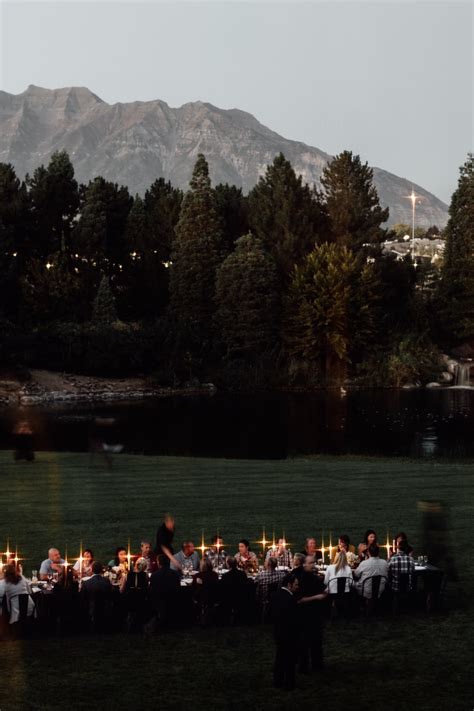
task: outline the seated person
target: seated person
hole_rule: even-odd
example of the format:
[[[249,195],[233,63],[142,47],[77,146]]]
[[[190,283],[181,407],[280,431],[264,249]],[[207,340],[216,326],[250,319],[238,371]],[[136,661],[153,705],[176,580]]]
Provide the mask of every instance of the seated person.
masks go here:
[[[293,558],[293,571],[296,576],[299,580],[302,575],[304,571],[304,565],[306,556],[300,553],[296,553]]]
[[[200,604],[204,606],[211,605],[217,602],[218,595],[217,593],[219,578],[217,572],[213,569],[211,561],[205,558],[201,561],[199,573],[194,577],[192,582],[194,599]]]
[[[116,577],[116,583],[122,590],[125,585],[128,572],[128,562],[127,549],[124,547],[118,547],[115,553],[115,557],[109,561],[108,566],[115,575]]]
[[[216,568],[220,566],[224,566],[227,556],[227,554],[223,547],[223,539],[217,535],[212,536],[212,542],[210,547],[205,551],[205,557],[211,560],[213,567]]]
[[[57,573],[60,580],[64,572],[64,561],[61,557],[58,548],[50,548],[48,552],[48,558],[41,563],[39,574],[39,580],[47,580],[55,574]]]
[[[157,559],[158,568],[152,575],[150,581],[150,592],[153,609],[160,622],[165,623],[170,622],[180,590],[180,576],[178,571],[171,569],[169,557],[164,554],[158,554]]]
[[[73,571],[73,575],[75,578],[84,577],[89,577],[93,574],[92,567],[93,569],[94,558],[93,553],[91,549],[85,549],[82,554],[82,564],[80,559],[76,561],[72,569]]]
[[[81,590],[81,595],[92,597],[98,595],[106,595],[110,594],[112,589],[110,581],[103,574],[103,564],[95,560],[91,567],[92,576],[87,580],[82,583]]]
[[[364,537],[363,542],[358,545],[358,553],[360,560],[366,560],[369,556],[368,551],[369,545],[377,545],[377,536],[375,531],[369,528],[365,533]]]
[[[28,596],[26,606],[26,616],[30,617],[34,615],[35,606],[31,596],[31,590],[29,582],[20,574],[15,564],[8,563],[5,567],[3,572],[4,594],[6,601],[6,607],[9,614],[9,623],[12,624],[20,620],[20,596],[24,595]]]
[[[181,571],[198,571],[200,567],[200,561],[199,556],[195,549],[194,543],[191,541],[183,541],[182,548],[174,557],[181,565]],[[175,570],[174,564],[171,561],[171,569]]]
[[[332,563],[335,563],[336,558],[339,552],[344,550],[347,556],[348,553],[355,555],[355,546],[350,543],[350,537],[346,534],[341,534],[338,539],[338,544],[333,554],[333,558]]]
[[[328,566],[325,572],[324,582],[329,594],[337,594],[338,588],[337,577],[346,578],[345,589],[346,593],[350,592],[353,575],[352,570],[347,561],[347,555],[345,550],[343,547],[337,554],[334,564]]]
[[[393,544],[391,548],[390,546],[389,553],[389,559],[397,549],[398,544],[400,541],[404,541],[407,547],[407,555],[413,556],[414,549],[409,545],[406,533],[405,532],[401,532],[396,534],[395,538],[393,540]]]
[[[292,555],[291,550],[287,547],[286,542],[284,538],[279,538],[277,544],[275,547],[269,549],[266,555],[266,561],[270,558],[277,558],[277,565],[282,567],[291,568],[292,564]]]
[[[150,573],[154,573],[157,569],[157,565],[156,556],[152,549],[152,544],[148,541],[142,541],[140,545],[140,553],[137,557],[137,561],[139,560],[144,561],[145,565],[145,572]]]
[[[272,589],[276,589],[281,582],[284,576],[284,571],[278,571],[276,570],[278,563],[277,559],[273,557],[267,557],[264,566],[264,570],[258,573],[255,582],[257,587],[256,592],[256,598],[260,605],[268,604],[270,600],[270,593]]]
[[[132,588],[147,589],[149,580],[148,579],[148,575],[146,571],[147,565],[146,561],[138,559],[133,566],[133,570],[128,573],[125,580],[125,584],[121,588],[121,592],[126,592]]]
[[[401,575],[408,575],[408,586],[407,591],[411,591],[413,588],[413,583],[415,572],[415,563],[413,559],[408,553],[408,546],[406,540],[400,539],[397,544],[397,552],[393,554],[388,562],[389,578],[390,585],[393,592],[400,592],[401,586]]]
[[[379,557],[379,546],[375,544],[370,544],[367,551],[368,557],[362,561],[358,567],[352,574],[356,580],[356,586],[357,592],[367,598],[371,598],[372,594],[371,582],[365,582],[370,578],[377,576],[382,576],[379,589],[379,598],[384,591],[388,577],[388,563]]]
[[[242,539],[239,543],[239,549],[235,556],[237,563],[238,567],[248,573],[254,572],[258,571],[258,560],[256,554],[250,550],[250,542],[246,539]]]
[[[314,557],[316,561],[322,558],[322,550],[318,549],[316,539],[313,537],[307,537],[306,540],[304,550],[300,553],[305,556],[310,556]]]

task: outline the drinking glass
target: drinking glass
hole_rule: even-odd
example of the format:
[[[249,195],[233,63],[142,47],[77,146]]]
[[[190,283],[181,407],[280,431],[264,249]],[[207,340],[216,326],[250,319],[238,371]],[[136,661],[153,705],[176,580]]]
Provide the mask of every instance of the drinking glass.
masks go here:
[[[52,576],[52,580],[55,584],[56,583],[59,581],[59,574],[56,570],[56,572],[53,572]]]
[[[37,570],[32,570],[32,582],[36,583],[37,582],[38,582],[37,574]]]
[[[428,563],[428,556],[424,555],[426,556],[423,556],[423,561],[425,565]]]

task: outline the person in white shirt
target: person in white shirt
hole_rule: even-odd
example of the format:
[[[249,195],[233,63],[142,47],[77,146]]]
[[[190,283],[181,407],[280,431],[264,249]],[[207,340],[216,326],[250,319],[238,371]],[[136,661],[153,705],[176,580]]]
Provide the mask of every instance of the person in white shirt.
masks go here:
[[[35,611],[35,606],[32,598],[30,585],[26,579],[18,571],[14,564],[8,564],[4,571],[4,588],[9,616],[9,623],[12,624],[20,620],[20,609],[19,596],[28,595],[26,613],[27,617],[33,616]]]
[[[354,577],[356,580],[356,588],[358,593],[366,598],[372,598],[372,581],[365,582],[374,576],[381,576],[378,598],[383,593],[388,577],[388,562],[379,558],[379,546],[375,544],[370,544],[367,550],[369,556],[366,560],[362,561],[358,567],[354,572]]]
[[[345,586],[345,591],[346,593],[350,592],[351,586],[351,582],[353,577],[352,570],[348,564],[346,552],[342,548],[336,556],[334,564],[328,566],[326,570],[324,582],[329,594],[337,594],[338,588],[337,578],[347,578]]]

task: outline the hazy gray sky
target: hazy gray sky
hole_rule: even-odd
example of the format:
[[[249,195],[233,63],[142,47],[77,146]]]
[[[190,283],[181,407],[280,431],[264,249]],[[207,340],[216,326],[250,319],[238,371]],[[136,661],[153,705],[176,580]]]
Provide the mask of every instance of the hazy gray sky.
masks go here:
[[[200,99],[224,108],[238,107],[255,115],[259,120],[287,138],[300,140],[334,154],[348,147],[370,163],[417,182],[447,201],[456,186],[459,166],[473,146],[473,2],[409,0],[366,2],[326,2],[216,1],[130,2],[96,1],[29,2],[1,0],[1,89],[20,94],[30,83],[51,88],[72,85],[85,85],[108,102],[161,99],[173,106]]]

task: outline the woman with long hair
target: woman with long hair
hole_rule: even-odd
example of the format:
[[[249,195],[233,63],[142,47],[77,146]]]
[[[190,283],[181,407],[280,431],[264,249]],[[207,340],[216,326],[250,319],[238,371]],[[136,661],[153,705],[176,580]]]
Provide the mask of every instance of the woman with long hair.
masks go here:
[[[361,561],[368,558],[368,549],[370,545],[377,545],[377,536],[376,532],[372,529],[368,529],[365,533],[363,540],[363,542],[358,545],[358,554]]]
[[[329,594],[337,594],[338,590],[338,585],[337,578],[346,578],[345,588],[345,592],[350,592],[353,577],[352,570],[348,564],[347,555],[345,550],[342,550],[337,553],[334,563],[328,566],[325,573],[325,577],[324,581]]]

